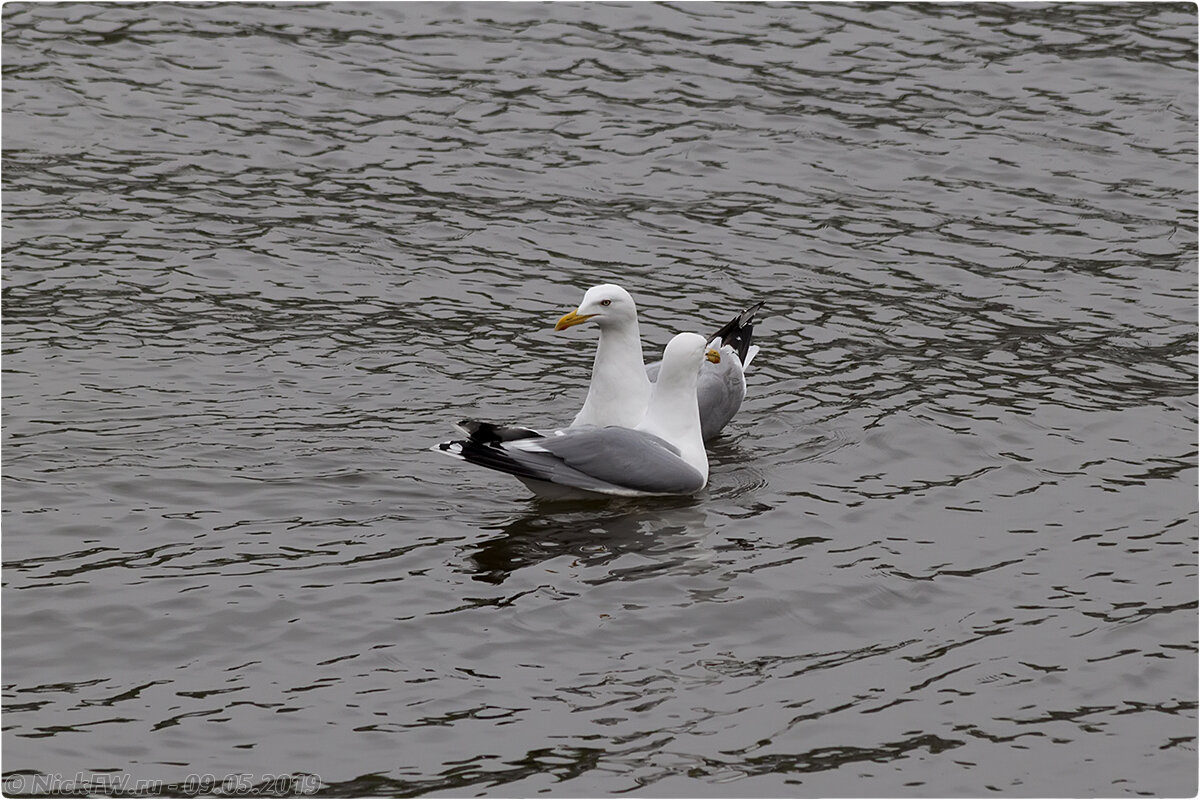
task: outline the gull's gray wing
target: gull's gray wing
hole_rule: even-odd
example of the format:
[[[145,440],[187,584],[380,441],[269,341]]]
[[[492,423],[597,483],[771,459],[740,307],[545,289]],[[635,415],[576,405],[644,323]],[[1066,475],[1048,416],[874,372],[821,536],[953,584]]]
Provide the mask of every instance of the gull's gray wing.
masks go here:
[[[697,395],[701,424],[702,438],[706,441],[716,436],[736,414],[745,396],[746,386],[741,362],[728,346],[721,350],[721,363],[714,364],[706,360],[702,362],[697,385]],[[656,381],[662,361],[646,366],[647,376],[652,382]]]
[[[501,442],[469,440],[442,443],[434,448],[454,457],[521,478],[607,494],[624,495],[653,494],[687,494],[702,488],[706,481],[704,476],[680,458],[678,449],[658,437],[631,429],[612,426],[573,428],[551,436],[525,438]]]
[[[736,414],[744,398],[746,390],[744,375],[745,365],[759,348],[752,344],[754,316],[764,304],[759,302],[748,307],[715,332],[708,341],[719,340],[717,345],[722,355],[721,363],[702,362],[697,389],[702,435],[705,441],[715,437]],[[661,367],[661,360],[645,366],[647,377],[652,383],[656,381]]]
[[[529,444],[529,449],[541,448],[566,468],[611,485],[651,494],[685,494],[701,489],[705,482],[704,476],[680,458],[678,449],[661,438],[633,429],[612,426],[601,428],[572,429],[561,436],[548,437]],[[549,480],[556,483],[556,472],[551,466]]]
[[[706,441],[716,436],[737,413],[745,396],[746,386],[741,363],[729,346],[721,349],[722,357],[720,363],[703,362],[697,385],[697,394],[700,416],[702,438]]]

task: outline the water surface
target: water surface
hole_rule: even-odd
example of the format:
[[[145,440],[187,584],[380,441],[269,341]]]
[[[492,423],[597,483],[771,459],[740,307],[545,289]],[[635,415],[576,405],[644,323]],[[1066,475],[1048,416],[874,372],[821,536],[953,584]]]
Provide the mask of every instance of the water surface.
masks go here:
[[[183,5],[8,2],[3,7],[3,768],[8,794],[33,792],[34,779],[129,776],[181,785],[191,776],[311,775],[327,794],[766,796],[1191,795],[1197,791],[1196,18],[1195,5],[453,4]],[[512,480],[428,452],[464,416],[547,426],[568,422],[585,396],[595,330],[551,331],[592,283],[618,280],[638,298],[648,354],[681,329],[710,331],[753,300],[767,300],[747,403],[711,451],[711,485],[694,499],[543,505]]]

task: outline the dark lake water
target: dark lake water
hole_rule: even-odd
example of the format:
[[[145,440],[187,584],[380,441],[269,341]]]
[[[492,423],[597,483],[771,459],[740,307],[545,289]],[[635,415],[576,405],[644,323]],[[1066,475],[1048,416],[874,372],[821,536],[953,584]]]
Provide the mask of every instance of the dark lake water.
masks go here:
[[[3,782],[8,795],[38,793],[55,781],[185,781],[307,776],[301,790],[339,795],[974,796],[1193,795],[1197,790],[1197,13],[1195,5],[408,4],[220,5],[7,2],[3,7]],[[648,355],[681,330],[710,331],[751,301],[765,300],[749,394],[737,419],[710,448],[711,482],[696,498],[540,505],[514,480],[428,452],[464,416],[550,427],[570,421],[586,393],[595,329],[551,330],[590,284],[619,281],[639,300]]]

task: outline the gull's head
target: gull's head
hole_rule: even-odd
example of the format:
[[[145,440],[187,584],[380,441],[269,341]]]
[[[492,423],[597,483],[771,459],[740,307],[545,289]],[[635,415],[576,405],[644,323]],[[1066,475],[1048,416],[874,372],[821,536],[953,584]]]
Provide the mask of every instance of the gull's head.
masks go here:
[[[558,331],[589,321],[594,321],[603,329],[637,321],[637,309],[632,297],[622,288],[614,284],[602,284],[588,289],[578,308],[560,318],[554,329]]]
[[[720,355],[710,349],[704,337],[698,334],[685,332],[677,334],[668,342],[663,355],[663,371],[673,370],[696,372],[705,358],[712,361],[714,354],[719,362]]]

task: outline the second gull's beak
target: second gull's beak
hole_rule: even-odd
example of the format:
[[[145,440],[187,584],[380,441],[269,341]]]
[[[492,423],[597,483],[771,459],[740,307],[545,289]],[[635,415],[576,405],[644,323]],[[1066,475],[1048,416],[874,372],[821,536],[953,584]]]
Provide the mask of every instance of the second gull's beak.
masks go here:
[[[577,310],[569,313],[561,317],[555,326],[555,331],[561,331],[566,329],[575,325],[581,324],[592,318],[594,314],[579,315]]]
[[[710,362],[716,364],[720,363],[721,359],[719,352],[711,348],[706,351],[705,358]]]

